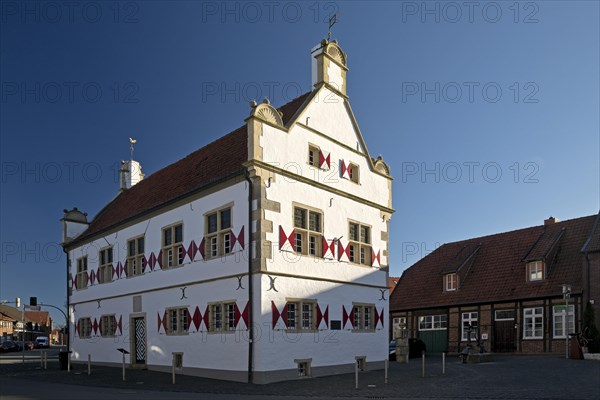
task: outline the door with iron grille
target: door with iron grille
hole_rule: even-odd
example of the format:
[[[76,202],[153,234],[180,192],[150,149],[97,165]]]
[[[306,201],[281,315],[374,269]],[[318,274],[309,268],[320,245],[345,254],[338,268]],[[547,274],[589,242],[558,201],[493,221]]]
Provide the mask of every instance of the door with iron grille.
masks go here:
[[[133,346],[131,347],[133,350],[133,361],[135,364],[142,365],[146,364],[147,351],[146,334],[146,322],[145,317],[133,317],[132,320],[132,325],[134,329],[133,336]]]

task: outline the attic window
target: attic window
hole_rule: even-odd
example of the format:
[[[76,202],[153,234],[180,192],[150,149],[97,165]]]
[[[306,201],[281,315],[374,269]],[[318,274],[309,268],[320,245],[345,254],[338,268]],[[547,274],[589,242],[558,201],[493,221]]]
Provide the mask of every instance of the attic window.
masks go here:
[[[543,261],[535,261],[527,263],[527,273],[528,281],[539,281],[544,279],[544,266]]]
[[[355,183],[359,183],[359,168],[358,166],[354,164],[350,164],[348,168],[349,179],[353,182]]]
[[[308,155],[308,164],[315,167],[319,168],[319,149],[316,147],[311,145],[309,146]]]
[[[458,289],[458,277],[456,273],[445,274],[445,290],[448,291],[454,291]]]

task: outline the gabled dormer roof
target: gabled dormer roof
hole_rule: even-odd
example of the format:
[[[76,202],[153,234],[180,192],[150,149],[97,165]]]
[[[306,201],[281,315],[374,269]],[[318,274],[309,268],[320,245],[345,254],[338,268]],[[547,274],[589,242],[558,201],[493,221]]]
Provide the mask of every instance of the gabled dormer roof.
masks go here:
[[[596,214],[585,217],[558,222],[550,226],[538,226],[445,244],[441,246],[406,270],[403,274],[395,291],[390,298],[390,310],[404,310],[443,307],[450,305],[461,305],[527,299],[554,296],[561,296],[561,284],[571,284],[573,293],[581,292],[583,284],[581,275],[582,257],[581,250],[593,231],[597,233]],[[548,260],[552,260],[552,269],[541,282],[527,282],[525,268],[527,259],[530,254],[545,255]],[[460,274],[467,270],[466,277],[461,280],[460,290],[449,292],[444,291],[441,271],[452,271],[461,265]],[[478,247],[474,256],[462,263],[463,255]]]

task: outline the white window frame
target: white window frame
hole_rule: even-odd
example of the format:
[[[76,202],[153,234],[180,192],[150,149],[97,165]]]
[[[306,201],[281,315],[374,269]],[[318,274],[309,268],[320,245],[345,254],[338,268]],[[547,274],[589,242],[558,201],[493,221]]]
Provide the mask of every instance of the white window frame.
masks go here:
[[[515,319],[514,314],[514,309],[498,309],[500,310],[495,310],[494,316],[494,320],[497,321],[504,321],[513,320]],[[512,316],[511,317],[499,316],[499,313],[506,312],[508,311],[511,312]]]
[[[174,268],[180,266],[180,255],[183,250],[184,227],[182,221],[174,224],[162,228],[161,237],[161,245],[163,260],[162,265],[162,269]],[[176,233],[179,226],[181,229],[181,240],[177,241]],[[170,230],[171,238],[170,243],[166,243],[166,233]],[[171,256],[171,262],[169,259]]]
[[[445,275],[445,290],[448,291],[454,291],[458,289],[458,275],[455,273],[450,273]]]
[[[531,282],[535,282],[540,281],[544,279],[544,265],[543,261],[532,261],[527,263],[527,279]]]
[[[112,282],[113,256],[113,247],[109,246],[101,249],[98,256],[99,264],[98,274],[97,278],[99,283],[102,284]]]
[[[206,259],[211,259],[231,254],[233,250],[232,241],[233,217],[233,204],[229,204],[209,212],[204,215],[205,225],[205,255]],[[212,217],[216,217],[216,225],[215,230],[212,230],[210,226],[209,221]],[[223,216],[227,211],[229,214],[228,226]]]
[[[448,323],[446,314],[438,314],[436,315],[419,316],[419,321],[418,330],[421,331],[447,330]]]
[[[524,308],[523,313],[523,339],[527,340],[534,339],[543,339],[544,328],[543,323],[543,306],[536,307]],[[542,333],[536,335],[536,325],[540,325],[539,331]],[[527,330],[530,329],[530,332]]]
[[[319,147],[315,146],[316,145],[309,144],[307,159],[307,162],[310,166],[318,168],[320,167],[319,162],[320,164],[320,151]],[[312,161],[311,159],[312,156]]]
[[[142,268],[142,264],[144,255],[145,243],[145,237],[144,235],[129,239],[127,242],[127,277],[133,277],[138,276],[143,274]]]
[[[461,341],[468,341],[468,336],[467,338],[468,333],[466,329],[465,330],[467,323],[471,324],[472,328],[471,335],[471,340],[477,340],[478,326],[479,328],[478,321],[478,312],[474,311],[464,312],[461,315]]]
[[[355,182],[353,183],[359,184],[360,180],[360,172],[359,167],[358,165],[353,163],[349,163],[348,168],[348,174],[350,181]]]
[[[574,305],[570,304],[568,307],[568,318],[565,314],[565,305],[553,305],[553,339],[565,339],[569,333],[575,333],[575,324]],[[567,318],[568,331],[569,332],[565,333],[565,320]],[[557,326],[560,326],[560,329],[557,335]]]
[[[376,312],[374,304],[353,304],[353,307],[351,311],[353,314],[354,324],[352,327],[352,331],[357,332],[371,332],[375,331],[374,317]]]

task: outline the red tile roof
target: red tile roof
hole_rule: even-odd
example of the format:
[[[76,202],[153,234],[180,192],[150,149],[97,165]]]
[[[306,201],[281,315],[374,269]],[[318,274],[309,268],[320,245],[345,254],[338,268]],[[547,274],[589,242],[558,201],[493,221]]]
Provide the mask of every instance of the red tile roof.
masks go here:
[[[390,310],[410,310],[462,304],[470,304],[556,296],[561,295],[561,285],[565,283],[572,285],[573,293],[581,292],[582,288],[581,266],[582,262],[581,249],[591,233],[597,216],[593,215],[544,226],[538,226],[445,244],[407,269],[403,274],[396,290],[390,298]],[[563,234],[558,243],[557,251],[553,250],[546,261],[549,266],[549,272],[545,279],[539,282],[526,282],[525,258],[542,240],[546,243],[540,253],[548,253],[552,240],[545,240],[544,237],[556,238],[557,233],[564,229]],[[481,244],[468,269],[460,280],[458,290],[447,292],[443,291],[443,273],[462,250]]]
[[[96,215],[86,231],[70,244],[74,244],[82,242],[94,235],[113,228],[123,223],[192,193],[220,180],[242,173],[243,169],[242,164],[248,160],[247,142],[248,144],[247,124],[188,155],[184,158],[154,173],[129,189],[122,192]],[[284,105],[279,109],[283,114],[282,118],[286,126],[313,92],[308,92]]]

